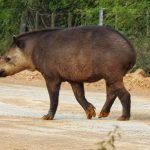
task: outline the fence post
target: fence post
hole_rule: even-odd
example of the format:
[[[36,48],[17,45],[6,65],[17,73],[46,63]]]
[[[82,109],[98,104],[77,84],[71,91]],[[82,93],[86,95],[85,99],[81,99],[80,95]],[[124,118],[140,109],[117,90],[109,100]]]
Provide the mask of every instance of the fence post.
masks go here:
[[[20,29],[20,33],[26,32],[29,31],[27,24],[26,18],[24,14],[23,14],[21,18]]]
[[[80,22],[81,25],[85,25],[85,23],[83,23],[83,15],[84,17],[83,12],[81,12],[81,22],[80,20],[81,24]]]
[[[118,12],[116,10],[115,19],[115,29],[118,29]]]
[[[150,11],[148,9],[146,12],[146,24],[147,28],[146,35],[149,36],[150,34],[150,13],[149,15]]]
[[[69,11],[68,16],[68,27],[71,27],[72,25],[72,15]]]
[[[99,12],[99,25],[102,26],[103,26],[103,21],[104,17],[103,19],[104,12],[104,8],[101,8]]]
[[[54,28],[55,26],[55,15],[54,11],[51,15],[51,28]]]
[[[38,15],[38,11],[36,11],[35,24],[35,29],[38,29],[39,21]]]

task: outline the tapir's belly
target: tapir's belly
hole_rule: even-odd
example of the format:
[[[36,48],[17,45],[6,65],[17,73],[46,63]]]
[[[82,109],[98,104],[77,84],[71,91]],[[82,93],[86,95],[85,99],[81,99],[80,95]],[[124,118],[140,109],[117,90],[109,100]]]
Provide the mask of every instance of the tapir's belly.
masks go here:
[[[71,81],[86,82],[95,82],[103,78],[103,76],[102,76],[100,68],[98,69],[95,65],[95,67],[89,64],[79,64],[77,65],[75,64],[71,66],[69,65],[64,66],[59,69],[60,75],[64,80]],[[96,71],[99,70],[98,72]]]

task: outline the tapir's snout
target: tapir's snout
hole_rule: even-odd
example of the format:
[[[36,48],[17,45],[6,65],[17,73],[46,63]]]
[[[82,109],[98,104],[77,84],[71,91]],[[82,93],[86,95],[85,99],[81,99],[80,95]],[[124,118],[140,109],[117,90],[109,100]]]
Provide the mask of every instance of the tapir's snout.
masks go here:
[[[6,73],[4,69],[0,69],[0,77],[5,77],[6,75]]]

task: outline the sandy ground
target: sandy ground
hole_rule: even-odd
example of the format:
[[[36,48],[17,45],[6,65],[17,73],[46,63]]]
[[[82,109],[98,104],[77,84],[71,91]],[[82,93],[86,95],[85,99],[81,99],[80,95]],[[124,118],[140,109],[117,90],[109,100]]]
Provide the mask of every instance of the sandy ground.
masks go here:
[[[16,76],[0,79],[0,150],[84,150],[97,149],[96,143],[107,138],[107,133],[112,130],[113,130],[115,125],[120,127],[122,138],[116,141],[116,150],[150,150],[150,107],[149,78],[142,78],[141,73],[137,75],[134,74],[134,78],[132,78],[132,74],[128,75],[124,82],[132,95],[132,117],[130,121],[123,122],[115,120],[121,115],[122,108],[118,99],[116,99],[109,117],[105,119],[98,119],[97,117],[91,120],[87,120],[84,112],[80,105],[76,101],[70,88],[67,84],[63,84],[60,94],[60,100],[58,109],[54,121],[47,121],[39,119],[47,112],[49,106],[49,98],[45,84],[40,75],[36,73],[28,75],[28,73],[24,73]],[[97,114],[99,113],[105,101],[105,90],[103,80],[101,83],[97,83],[90,85],[86,83],[86,96],[89,101],[95,105]]]

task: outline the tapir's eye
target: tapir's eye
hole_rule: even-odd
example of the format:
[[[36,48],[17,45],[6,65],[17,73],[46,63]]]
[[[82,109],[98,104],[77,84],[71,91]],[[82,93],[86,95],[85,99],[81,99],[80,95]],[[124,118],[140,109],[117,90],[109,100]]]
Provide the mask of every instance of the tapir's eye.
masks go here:
[[[12,59],[9,57],[5,57],[5,61],[8,62]]]

